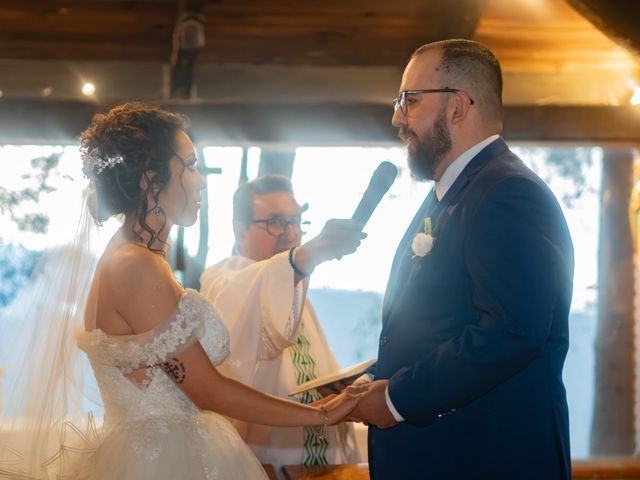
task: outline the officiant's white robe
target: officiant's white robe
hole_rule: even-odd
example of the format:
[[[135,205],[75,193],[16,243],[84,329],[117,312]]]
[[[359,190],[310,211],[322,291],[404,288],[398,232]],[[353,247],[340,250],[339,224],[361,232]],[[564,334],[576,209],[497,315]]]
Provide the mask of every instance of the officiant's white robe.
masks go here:
[[[288,262],[288,252],[283,252],[267,260],[256,262],[243,256],[234,256],[206,269],[200,278],[202,293],[214,303],[221,313],[230,335],[230,355],[219,368],[220,372],[254,388],[284,398],[293,399],[287,395],[296,385],[304,380],[307,368],[313,368],[317,377],[336,371],[340,368],[331,351],[313,310],[306,298],[308,282],[303,280],[294,286],[294,274]],[[272,464],[278,471],[281,465],[304,463],[319,452],[311,453],[304,443],[304,428],[269,427],[232,420],[239,433],[263,464]],[[359,461],[352,424],[327,428],[327,447],[321,449],[321,455],[328,464],[355,463]],[[303,358],[310,358],[315,365],[307,365]],[[309,342],[298,342],[300,333]]]

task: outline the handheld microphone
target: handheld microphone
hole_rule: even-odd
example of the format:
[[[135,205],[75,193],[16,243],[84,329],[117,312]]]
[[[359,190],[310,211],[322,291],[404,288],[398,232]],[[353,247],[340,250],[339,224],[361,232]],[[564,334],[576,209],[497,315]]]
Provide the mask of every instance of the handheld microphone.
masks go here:
[[[358,221],[364,226],[371,216],[373,212],[393,183],[397,175],[397,167],[388,161],[383,161],[378,166],[374,172],[367,188],[364,194],[352,216],[352,220]]]

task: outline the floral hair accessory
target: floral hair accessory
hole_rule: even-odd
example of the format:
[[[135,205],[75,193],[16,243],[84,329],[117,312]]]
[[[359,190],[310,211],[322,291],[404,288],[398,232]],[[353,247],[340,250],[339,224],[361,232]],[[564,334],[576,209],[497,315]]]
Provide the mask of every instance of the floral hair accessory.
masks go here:
[[[103,170],[112,168],[119,164],[124,162],[124,157],[121,155],[104,156],[96,149],[86,150],[86,149],[81,152],[81,156],[85,170],[85,174],[87,174],[87,169],[90,170],[96,174],[100,174]]]

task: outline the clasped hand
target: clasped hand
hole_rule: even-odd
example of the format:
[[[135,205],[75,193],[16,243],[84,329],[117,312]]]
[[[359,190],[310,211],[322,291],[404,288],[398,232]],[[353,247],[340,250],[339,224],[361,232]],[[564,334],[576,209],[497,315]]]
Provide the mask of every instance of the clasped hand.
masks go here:
[[[348,387],[339,395],[330,395],[311,404],[313,406],[323,405],[329,414],[329,424],[333,425],[342,421],[355,421],[385,429],[398,424],[386,404],[385,393],[389,380],[379,380],[371,382]]]

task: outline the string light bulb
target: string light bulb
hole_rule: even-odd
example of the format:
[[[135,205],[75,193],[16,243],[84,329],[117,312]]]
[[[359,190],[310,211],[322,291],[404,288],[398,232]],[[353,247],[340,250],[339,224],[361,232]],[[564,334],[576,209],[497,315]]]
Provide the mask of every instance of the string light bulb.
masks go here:
[[[82,91],[83,95],[87,96],[91,96],[95,94],[96,88],[94,84],[90,82],[85,82],[82,87],[81,91]]]

